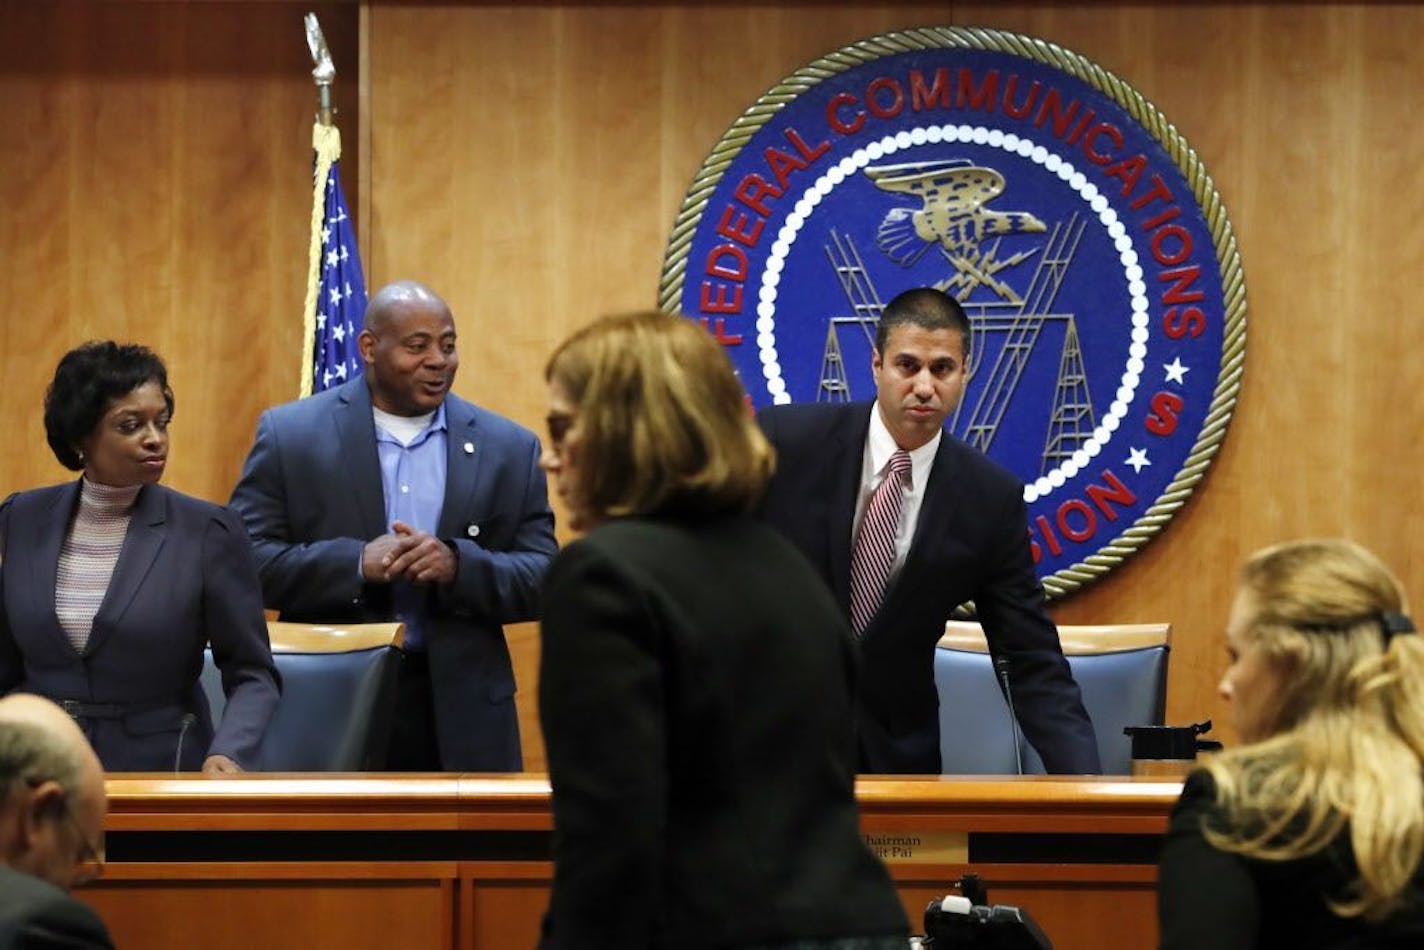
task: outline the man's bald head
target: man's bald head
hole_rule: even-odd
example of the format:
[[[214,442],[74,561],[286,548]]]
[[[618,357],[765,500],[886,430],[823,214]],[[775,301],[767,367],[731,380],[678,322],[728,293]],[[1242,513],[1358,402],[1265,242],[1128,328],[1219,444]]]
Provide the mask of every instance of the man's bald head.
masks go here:
[[[14,693],[0,698],[0,722],[25,722],[53,732],[56,739],[92,754],[92,750],[79,727],[69,715],[57,704],[41,696],[24,693]]]
[[[80,858],[102,839],[102,826],[107,807],[101,764],[80,729],[62,709],[44,698],[23,693],[0,698],[0,863],[68,889],[78,879]]]
[[[408,307],[449,311],[448,304],[437,294],[427,286],[414,280],[400,280],[385,285],[369,298],[363,321],[363,328],[379,334],[394,313]]]

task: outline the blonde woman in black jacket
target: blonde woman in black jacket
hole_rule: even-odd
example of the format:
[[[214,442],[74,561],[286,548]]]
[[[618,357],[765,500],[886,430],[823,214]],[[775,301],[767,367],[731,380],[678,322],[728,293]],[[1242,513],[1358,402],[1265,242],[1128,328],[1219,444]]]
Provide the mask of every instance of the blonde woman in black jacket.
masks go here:
[[[599,320],[560,345],[548,365],[550,439],[543,458],[576,531],[587,533],[558,555],[545,580],[540,707],[553,789],[555,880],[545,927],[544,948],[797,948],[801,950],[904,950],[908,923],[886,871],[861,841],[854,792],[853,682],[855,657],[852,635],[827,589],[792,545],[749,515],[773,467],[772,450],[753,422],[727,357],[702,327],[664,313]]]
[[[1188,948],[1396,948],[1424,946],[1424,764],[1424,641],[1406,615],[1400,586],[1378,558],[1349,541],[1323,540],[1284,544],[1257,553],[1245,565],[1225,633],[1230,664],[1220,687],[1244,744],[1190,776],[1173,816],[1161,863],[1159,889],[1163,949]]]

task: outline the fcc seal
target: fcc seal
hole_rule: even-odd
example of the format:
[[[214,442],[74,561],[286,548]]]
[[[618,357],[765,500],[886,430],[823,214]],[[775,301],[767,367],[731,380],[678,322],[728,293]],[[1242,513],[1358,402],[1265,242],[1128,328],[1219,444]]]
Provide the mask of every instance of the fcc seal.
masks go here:
[[[871,349],[882,304],[909,287],[935,286],[957,297],[972,318],[970,376],[962,404],[949,421],[954,434],[1015,472],[1023,480],[1037,570],[1051,596],[1070,592],[1108,571],[1159,531],[1199,482],[1225,433],[1240,382],[1245,342],[1245,288],[1231,228],[1214,186],[1193,151],[1160,113],[1124,82],[1082,57],[1034,38],[991,30],[943,28],[888,34],[858,43],[797,70],[738,119],[709,155],[680,212],[665,260],[661,304],[704,322],[726,347],[755,404],[872,399]]]

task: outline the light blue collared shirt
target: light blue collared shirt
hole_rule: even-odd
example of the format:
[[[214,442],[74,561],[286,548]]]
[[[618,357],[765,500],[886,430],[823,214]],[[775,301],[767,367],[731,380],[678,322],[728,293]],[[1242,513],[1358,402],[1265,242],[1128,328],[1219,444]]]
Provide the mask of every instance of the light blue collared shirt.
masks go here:
[[[387,528],[398,520],[417,530],[434,534],[438,527],[445,493],[448,431],[443,401],[428,424],[407,445],[384,429],[376,416],[376,437],[382,480]],[[428,591],[403,582],[393,582],[392,597],[396,616],[406,624],[405,645],[410,650],[424,649],[423,623],[427,613],[426,602]]]

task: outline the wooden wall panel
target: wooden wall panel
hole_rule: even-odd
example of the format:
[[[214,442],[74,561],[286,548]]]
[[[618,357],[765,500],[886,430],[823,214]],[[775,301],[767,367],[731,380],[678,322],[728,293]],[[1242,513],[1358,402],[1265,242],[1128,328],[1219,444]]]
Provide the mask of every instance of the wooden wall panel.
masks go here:
[[[245,950],[257,946],[278,950],[314,947],[388,947],[457,948],[453,933],[455,880],[453,863],[415,862],[404,864],[290,862],[284,864],[188,865],[179,871],[164,865],[142,864],[136,869],[114,868],[117,879],[93,886],[79,894],[103,917],[118,947],[202,947],[214,950]]]
[[[544,912],[548,906],[553,874],[552,863],[530,864],[479,862],[468,862],[462,865],[462,902],[459,912],[459,947],[538,947]]]
[[[566,4],[397,3],[317,4],[341,70],[347,187],[371,212],[358,224],[371,284],[413,275],[449,298],[463,338],[459,392],[536,429],[544,412],[540,369],[551,345],[598,313],[653,305],[667,231],[693,173],[729,123],[782,76],[829,50],[885,30],[938,23],[1020,30],[1066,46],[1116,72],[1158,105],[1201,154],[1229,208],[1246,270],[1251,309],[1245,382],[1231,434],[1203,486],[1162,536],[1109,577],[1055,608],[1065,623],[1170,619],[1176,626],[1169,719],[1226,718],[1213,690],[1223,662],[1219,635],[1237,561],[1262,543],[1311,534],[1349,534],[1382,553],[1413,591],[1424,590],[1424,563],[1410,517],[1424,506],[1416,433],[1424,429],[1423,370],[1407,355],[1420,321],[1409,296],[1424,250],[1414,92],[1424,84],[1424,60],[1415,54],[1424,11],[1405,4],[1021,3]],[[294,393],[306,246],[311,89],[297,3],[0,3],[0,291],[10,308],[0,323],[1,404],[12,448],[0,461],[0,493],[63,477],[43,447],[38,403],[57,355],[84,337],[119,335],[155,344],[171,362],[180,405],[170,483],[204,497],[227,497],[260,409]],[[529,769],[544,763],[532,706],[538,635],[528,624],[514,631]],[[365,115],[356,115],[358,30],[365,26]]]
[[[8,450],[0,461],[0,493],[69,478],[45,448],[41,418],[42,396],[59,355],[85,339],[112,338],[149,344],[167,360],[177,401],[168,483],[193,494],[226,501],[262,407],[296,396],[310,208],[311,128],[315,100],[301,18],[306,6],[264,3],[70,3],[0,2],[0,215],[0,291],[9,306],[0,327],[0,412],[8,422]],[[314,4],[349,86],[339,89],[338,103],[355,102],[357,5]],[[354,105],[343,114],[353,142],[357,128]]]

